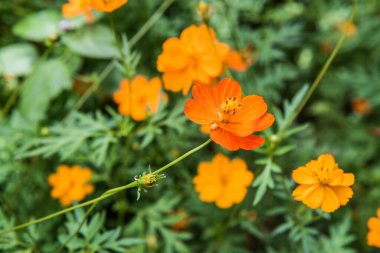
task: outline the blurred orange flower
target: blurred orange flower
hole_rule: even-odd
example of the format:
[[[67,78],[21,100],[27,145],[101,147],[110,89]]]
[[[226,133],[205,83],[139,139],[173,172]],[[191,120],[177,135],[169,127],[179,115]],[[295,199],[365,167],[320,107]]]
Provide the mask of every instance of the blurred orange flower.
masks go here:
[[[211,162],[203,162],[198,165],[198,175],[192,180],[195,185],[195,191],[199,193],[200,200],[204,202],[214,202],[220,208],[228,208],[235,204],[242,202],[247,192],[247,188],[252,182],[254,178],[254,174],[248,170],[245,161],[241,159],[230,160],[225,156],[221,154],[217,154]]]
[[[163,45],[163,51],[159,56],[157,62],[157,67],[158,71],[163,72],[163,80],[166,89],[176,92],[182,90],[183,94],[186,95],[194,81],[203,84],[208,85],[217,77],[223,73],[223,58],[220,56],[228,53],[228,46],[222,43],[215,43],[215,35],[212,29],[204,25],[198,26],[192,25],[181,32],[180,38],[170,38],[165,41]]]
[[[349,200],[353,195],[353,190],[349,187],[354,184],[354,175],[351,173],[346,173],[341,169],[338,166],[333,156],[329,154],[320,155],[317,160],[312,160],[304,166],[300,167],[293,171],[292,176],[296,183],[300,184],[293,192],[294,200],[301,201],[310,208],[315,209],[321,208],[323,212],[333,212],[341,206],[343,206],[347,204]]]
[[[119,8],[126,3],[127,3],[128,0],[87,0],[92,8],[98,11],[107,12],[111,12]]]
[[[115,102],[119,105],[118,108],[119,112],[124,115],[131,115],[132,118],[137,121],[143,121],[147,116],[147,112],[156,113],[162,100],[165,100],[167,94],[162,94],[162,87],[160,79],[156,77],[149,80],[145,77],[141,75],[137,75],[130,83],[128,80],[122,80],[120,86],[119,90],[114,93],[113,98]]]
[[[63,17],[68,18],[73,18],[80,15],[85,15],[87,22],[91,23],[95,20],[91,12],[91,8],[89,4],[88,0],[69,0],[69,2],[62,5],[62,13]]]
[[[339,23],[337,27],[338,27],[339,31],[340,31],[347,34],[348,37],[355,37],[357,30],[357,28],[355,24],[351,22],[347,21],[342,21],[344,22]]]
[[[242,97],[242,91],[239,83],[229,78],[223,78],[216,87],[209,87],[202,85],[194,85],[192,92],[193,98],[186,101],[184,112],[187,117],[192,121],[198,124],[210,126],[210,136],[212,140],[227,149],[232,151],[240,149],[249,150],[261,146],[266,140],[261,137],[252,135],[252,133],[264,130],[272,125],[274,121],[274,115],[267,113],[267,106],[264,100],[261,96],[253,95]]]
[[[65,165],[58,166],[58,168],[56,173],[49,175],[48,182],[53,188],[51,192],[51,197],[54,199],[59,199],[61,205],[66,206],[71,205],[73,201],[80,201],[86,197],[86,195],[91,194],[94,190],[93,185],[88,183],[88,182],[92,176],[92,171],[87,168],[82,168],[79,166],[75,166],[69,167]]]
[[[367,99],[363,98],[356,98],[358,99],[353,99],[351,102],[352,110],[356,113],[363,116],[370,114],[372,110],[372,108]]]
[[[370,246],[372,246],[380,248],[380,208],[378,208],[377,211],[377,217],[371,217],[368,221],[368,225],[369,231],[367,235],[367,244]]]

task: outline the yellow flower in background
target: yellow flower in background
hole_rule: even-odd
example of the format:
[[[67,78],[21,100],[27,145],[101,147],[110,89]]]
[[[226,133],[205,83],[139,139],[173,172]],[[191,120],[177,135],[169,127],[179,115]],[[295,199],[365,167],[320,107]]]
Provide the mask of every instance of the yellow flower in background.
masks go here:
[[[235,204],[242,202],[247,192],[247,188],[252,182],[254,178],[254,174],[248,170],[247,166],[244,160],[240,159],[229,160],[227,157],[221,154],[217,154],[211,162],[203,162],[198,165],[198,175],[192,180],[195,185],[195,191],[199,193],[200,200],[204,202],[214,202],[220,208],[228,208]]]
[[[378,208],[377,211],[377,217],[371,217],[368,221],[368,225],[369,231],[367,235],[367,243],[369,246],[373,246],[379,248],[380,248],[380,208]]]
[[[137,121],[143,121],[147,116],[147,112],[156,113],[159,107],[161,101],[167,100],[166,94],[162,93],[162,87],[160,79],[156,77],[149,80],[145,77],[141,75],[137,75],[132,81],[122,80],[119,90],[116,91],[113,96],[114,101],[119,105],[118,109],[121,114],[126,115],[131,115],[132,118]]]
[[[66,206],[71,205],[73,201],[80,201],[84,199],[87,195],[91,194],[94,190],[94,186],[88,183],[92,176],[92,171],[88,168],[83,168],[79,166],[74,166],[70,167],[65,165],[58,166],[58,168],[56,173],[49,175],[48,179],[48,183],[52,186],[51,195],[52,199],[59,199],[61,205]]]
[[[313,160],[306,164],[306,166],[302,166],[293,171],[292,176],[296,183],[300,184],[293,192],[294,200],[301,201],[310,208],[315,209],[321,208],[323,212],[333,212],[341,206],[343,206],[347,204],[349,200],[353,195],[353,190],[349,187],[354,184],[354,175],[351,173],[346,173],[341,169],[338,166],[333,156],[329,154],[320,155],[317,160]]]

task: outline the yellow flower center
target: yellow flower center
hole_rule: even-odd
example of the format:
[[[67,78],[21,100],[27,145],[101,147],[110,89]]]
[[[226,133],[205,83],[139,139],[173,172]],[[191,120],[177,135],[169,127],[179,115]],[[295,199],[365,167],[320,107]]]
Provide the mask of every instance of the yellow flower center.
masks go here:
[[[220,119],[221,117],[221,122],[226,123],[227,123],[230,115],[234,115],[241,107],[241,105],[236,97],[232,97],[227,99],[220,104],[220,108],[222,113],[219,114]]]
[[[327,168],[321,168],[321,169],[315,172],[314,173],[314,174],[318,181],[321,185],[325,185],[328,184],[331,179],[331,171]]]

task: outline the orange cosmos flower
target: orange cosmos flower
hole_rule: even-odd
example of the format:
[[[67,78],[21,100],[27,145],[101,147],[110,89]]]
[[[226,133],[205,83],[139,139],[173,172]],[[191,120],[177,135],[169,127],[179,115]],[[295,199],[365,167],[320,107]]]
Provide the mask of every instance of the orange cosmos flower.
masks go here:
[[[87,0],[92,8],[98,11],[107,12],[111,12],[119,8],[126,3],[127,3],[128,0]]]
[[[132,118],[137,121],[143,121],[147,116],[147,112],[154,113],[158,110],[162,97],[165,101],[165,94],[162,94],[162,87],[160,79],[156,77],[150,80],[145,77],[141,75],[137,75],[130,83],[128,80],[122,80],[120,86],[119,90],[114,93],[113,97],[115,102],[119,105],[118,109],[121,114],[126,115],[131,115]]]
[[[198,165],[198,175],[192,180],[195,185],[195,191],[199,193],[200,200],[204,202],[214,202],[220,208],[228,208],[235,204],[242,202],[247,192],[247,187],[252,183],[254,176],[252,172],[248,170],[245,161],[241,159],[230,160],[225,156],[221,154],[217,154],[211,162],[203,162]]]
[[[95,20],[91,12],[91,8],[88,2],[88,0],[69,0],[69,2],[64,4],[62,7],[62,13],[63,17],[68,18],[73,18],[80,15],[85,15],[87,22],[91,23]]]
[[[228,52],[228,46],[222,43],[215,43],[215,33],[204,24],[200,26],[192,25],[184,30],[181,34],[179,38],[170,38],[163,43],[163,51],[159,56],[157,62],[157,67],[158,71],[163,72],[163,80],[166,89],[176,92],[182,90],[184,95],[186,95],[194,81],[202,84],[209,85],[213,80],[215,78],[222,74],[223,70],[223,59],[221,56]]]
[[[328,154],[320,155],[317,160],[313,160],[301,167],[293,171],[292,176],[296,183],[301,184],[293,191],[293,195],[296,201],[301,201],[310,208],[315,209],[321,208],[323,212],[333,212],[341,206],[345,206],[353,195],[353,190],[349,187],[354,184],[354,175],[351,173],[344,173],[344,171],[338,167],[338,165],[335,161],[333,156]]]
[[[367,244],[370,246],[372,246],[380,248],[380,208],[378,209],[377,210],[377,217],[371,217],[368,221],[368,225],[369,231],[367,235]]]
[[[88,182],[92,176],[92,171],[87,168],[82,168],[78,166],[69,167],[65,165],[58,166],[57,173],[51,174],[48,178],[48,182],[53,188],[51,192],[51,197],[55,199],[59,199],[61,205],[66,206],[71,205],[73,201],[80,201],[86,197],[86,195],[91,194],[94,190],[94,186],[88,183]]]
[[[198,124],[210,126],[210,136],[212,140],[227,149],[232,151],[240,149],[249,150],[261,146],[266,140],[261,137],[252,135],[252,133],[264,130],[272,125],[274,121],[274,115],[267,113],[267,106],[264,100],[261,96],[253,95],[242,97],[242,91],[239,83],[229,78],[223,78],[216,87],[209,87],[202,85],[194,85],[192,92],[193,98],[186,101],[184,112],[187,117],[192,121]]]

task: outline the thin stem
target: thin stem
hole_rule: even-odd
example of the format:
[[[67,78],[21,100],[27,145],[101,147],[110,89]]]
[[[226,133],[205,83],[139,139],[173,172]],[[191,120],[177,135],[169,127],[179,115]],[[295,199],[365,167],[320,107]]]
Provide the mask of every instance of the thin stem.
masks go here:
[[[62,252],[64,249],[65,245],[67,245],[75,236],[80,230],[81,228],[84,224],[90,214],[96,206],[99,203],[97,202],[96,202],[92,204],[85,214],[81,222],[77,228],[74,232],[74,233],[70,235],[67,239],[60,247],[57,252],[58,253]]]
[[[280,132],[282,133],[290,126],[300,113],[306,104],[324,76],[341,48],[346,38],[347,34],[346,30],[341,36],[333,51],[318,74],[316,78],[313,82],[310,88],[306,94],[298,107],[290,117],[288,122],[284,126],[282,131]],[[357,4],[357,0],[354,0],[354,4],[352,13],[350,18],[350,22],[353,22],[354,19],[356,14]]]
[[[104,81],[104,80],[112,71],[114,67],[114,63],[115,62],[111,61],[102,72],[99,76],[96,81],[94,81],[92,85],[90,87],[85,93],[78,101],[74,106],[72,110],[70,111],[69,115],[76,111],[78,111],[89,98],[99,87],[100,83]]]
[[[58,216],[69,212],[73,210],[93,204],[96,204],[101,201],[120,192],[130,188],[137,187],[138,185],[137,180],[126,185],[110,189],[104,193],[99,197],[83,203],[75,206],[70,207],[44,217],[13,227],[12,228],[0,231],[0,235],[6,234],[10,232],[18,230],[35,224],[40,223]],[[153,172],[152,174],[158,174],[164,171],[170,167],[181,161],[192,154],[198,151],[209,144],[213,140],[209,139],[207,141],[191,150],[169,163]]]
[[[1,110],[1,114],[5,117],[8,113],[12,107],[16,100],[19,94],[20,90],[20,85],[18,85],[14,90],[12,94],[6,103],[2,111]]]
[[[168,168],[174,165],[187,157],[201,149],[209,144],[209,143],[213,140],[209,139],[207,141],[195,148],[191,150],[174,160],[168,164],[153,172],[152,174],[158,174],[164,171]]]
[[[157,10],[149,19],[140,29],[131,39],[129,42],[129,46],[132,47],[143,37],[146,33],[157,21],[170,6],[175,0],[166,0]]]

